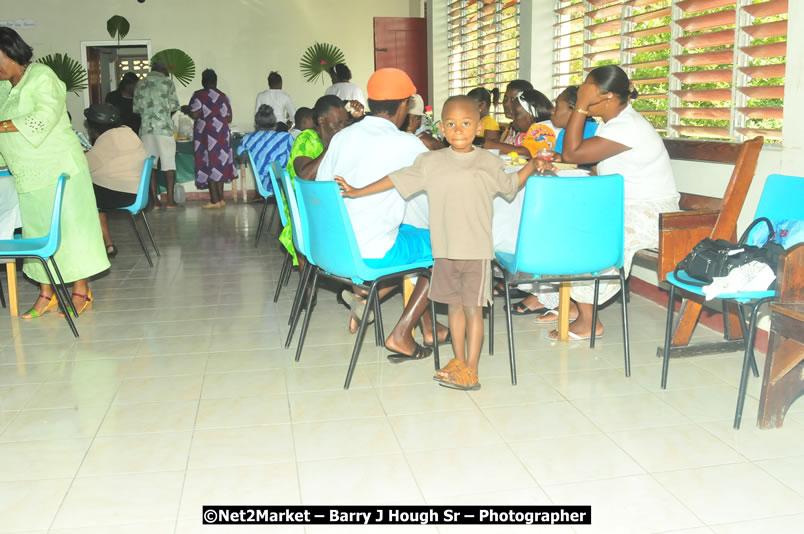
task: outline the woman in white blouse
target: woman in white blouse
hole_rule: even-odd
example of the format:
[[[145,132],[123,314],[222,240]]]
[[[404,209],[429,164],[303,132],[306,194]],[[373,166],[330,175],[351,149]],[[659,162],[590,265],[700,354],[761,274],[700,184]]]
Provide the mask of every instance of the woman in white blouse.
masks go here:
[[[326,89],[325,95],[335,95],[345,102],[355,100],[361,103],[364,108],[368,105],[362,91],[359,86],[351,82],[352,74],[347,65],[341,63],[333,66],[329,71],[333,85]]]
[[[566,128],[562,155],[565,162],[587,164],[598,162],[597,171],[598,175],[621,174],[624,178],[625,210],[625,243],[624,270],[629,273],[634,254],[640,249],[658,247],[658,218],[660,213],[678,210],[679,195],[675,183],[668,153],[661,138],[652,125],[631,106],[630,101],[639,95],[632,87],[625,72],[617,66],[610,65],[597,68],[590,73],[579,90],[576,106]],[[572,339],[586,339],[591,335],[594,282],[577,282],[572,284],[571,295],[574,302],[570,309],[570,334]],[[599,302],[604,303],[620,291],[619,281],[601,281]],[[583,139],[583,131],[587,116],[599,117],[603,123],[592,138]],[[540,294],[539,299],[548,309],[557,307],[557,293]],[[537,322],[555,322],[556,314],[549,312],[538,318]],[[597,336],[603,334],[603,326],[599,320],[595,326]],[[554,338],[558,335],[554,329],[547,337]]]

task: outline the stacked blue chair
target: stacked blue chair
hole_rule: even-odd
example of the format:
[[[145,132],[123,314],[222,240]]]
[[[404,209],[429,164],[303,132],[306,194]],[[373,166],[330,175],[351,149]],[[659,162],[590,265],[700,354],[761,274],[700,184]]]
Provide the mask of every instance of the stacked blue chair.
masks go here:
[[[774,288],[764,291],[741,292],[724,294],[716,297],[725,301],[734,301],[737,305],[745,346],[737,403],[733,426],[739,430],[747,387],[749,366],[755,377],[759,376],[753,350],[758,312],[762,304],[772,301],[777,297]],[[774,174],[767,177],[754,218],[767,217],[772,223],[788,219],[804,219],[804,177]],[[661,388],[666,389],[673,327],[673,308],[676,288],[701,296],[704,295],[701,287],[689,282],[695,282],[682,269],[676,273],[668,273],[667,280],[670,285],[661,381]],[[746,327],[743,309],[744,304],[750,307],[750,319]]]
[[[73,307],[70,294],[66,287],[55,260],[54,255],[60,246],[60,239],[61,223],[60,219],[65,182],[70,177],[66,174],[62,174],[58,179],[52,211],[50,230],[47,235],[35,238],[4,240],[0,241],[0,263],[19,258],[38,260],[44,268],[50,283],[56,292],[59,306],[75,337],[80,337],[67,307],[71,306],[69,311],[78,315]],[[58,279],[58,284],[55,280],[48,264],[49,260]]]
[[[128,207],[118,208],[129,212],[138,240],[143,250],[149,265],[153,267],[151,258],[136,222],[135,215],[140,214],[141,216],[157,256],[160,256],[160,252],[156,244],[144,211],[148,202],[148,190],[151,178],[151,171],[156,158],[152,156],[145,160],[136,198],[134,203]]]
[[[270,202],[270,198],[279,197],[275,193],[277,192],[274,172],[275,163],[272,162],[269,166],[270,179],[274,189],[274,193],[269,192],[265,186],[265,177],[261,176],[250,151],[249,150],[248,156],[254,177],[257,190],[260,195],[264,200],[263,208],[259,217],[255,241],[255,248],[258,247],[259,242],[264,225],[266,215]],[[272,213],[271,218],[268,223],[268,228],[270,228],[276,214],[276,210],[280,211],[280,217],[284,224],[284,211],[279,209],[279,200],[277,200],[277,209]]]
[[[511,377],[512,384],[516,385],[516,369],[509,283],[578,281],[595,280],[595,296],[593,310],[593,325],[597,322],[597,295],[600,280],[620,279],[621,287],[625,287],[625,274],[622,269],[624,257],[624,186],[622,175],[608,175],[585,177],[566,177],[532,176],[527,180],[515,254],[495,252],[495,261],[503,270]],[[626,299],[622,299],[625,374],[630,377],[630,357]],[[600,274],[613,266],[618,270],[618,274],[606,275]],[[514,273],[530,273],[527,278],[518,277],[513,281]],[[595,331],[593,326],[590,346],[594,349]]]
[[[293,183],[289,173],[285,170],[282,175],[282,179],[290,215],[292,228],[292,238],[295,250],[298,254],[302,254],[307,260],[304,269],[301,274],[299,282],[292,306],[288,324],[290,327],[285,343],[285,348],[289,347],[293,336],[300,312],[304,293],[309,283],[310,275],[314,265],[312,264],[299,213],[299,204]]]
[[[379,308],[378,287],[382,281],[408,274],[417,274],[429,277],[432,260],[378,269],[368,267],[361,257],[349,216],[337,184],[331,181],[317,182],[298,180],[295,183],[302,231],[309,253],[308,257],[314,264],[312,271],[312,287],[307,299],[305,316],[301,331],[296,354],[296,361],[300,358],[311,315],[314,296],[321,276],[353,284],[368,290],[367,302],[360,324],[343,388],[348,389],[355,369],[366,328],[370,310]],[[431,301],[433,331],[437,333],[434,305]],[[438,343],[434,347],[435,366],[438,370]],[[377,314],[376,323],[382,319]]]

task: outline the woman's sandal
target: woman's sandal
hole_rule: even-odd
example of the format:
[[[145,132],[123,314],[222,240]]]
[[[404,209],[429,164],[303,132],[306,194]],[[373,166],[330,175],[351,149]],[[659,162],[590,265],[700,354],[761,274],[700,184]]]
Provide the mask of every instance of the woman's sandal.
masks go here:
[[[554,309],[546,309],[542,315],[534,321],[535,324],[540,325],[551,325],[559,322],[559,314],[558,310]],[[577,318],[570,318],[569,321],[570,323],[574,322]],[[538,319],[552,317],[550,319],[542,320]]]
[[[108,257],[114,257],[117,255],[118,251],[115,245],[113,243],[106,246],[106,252]]]
[[[55,294],[51,297],[41,294],[40,294],[37,300],[42,299],[47,300],[48,304],[43,309],[40,313],[36,311],[35,306],[22,315],[22,319],[29,319],[38,318],[51,311],[58,305],[58,300]]]
[[[535,309],[531,309],[527,307],[523,300],[519,302],[512,305],[511,311],[512,315],[519,315],[542,314],[550,310],[545,307]]]
[[[505,296],[504,286],[501,282],[493,286],[492,292],[494,297],[499,297],[501,298]],[[529,294],[516,288],[509,288],[509,294],[511,298],[526,298]]]
[[[447,378],[440,381],[439,385],[450,388],[465,391],[470,391],[479,390],[481,386],[478,381],[478,377],[476,372],[465,364],[458,361],[453,370],[452,369]]]
[[[80,298],[84,300],[84,303],[80,310],[77,310],[78,315],[79,315],[89,308],[90,308],[94,300],[92,296],[91,290],[88,290],[88,294],[84,295],[76,293],[72,293],[72,297]],[[68,310],[71,316],[74,316],[72,307]],[[59,317],[64,317],[63,313],[59,311]]]
[[[387,358],[390,362],[395,364],[402,363],[407,361],[420,360],[427,358],[432,354],[432,349],[424,347],[414,342],[415,347],[412,354],[396,353],[392,353],[387,356]]]

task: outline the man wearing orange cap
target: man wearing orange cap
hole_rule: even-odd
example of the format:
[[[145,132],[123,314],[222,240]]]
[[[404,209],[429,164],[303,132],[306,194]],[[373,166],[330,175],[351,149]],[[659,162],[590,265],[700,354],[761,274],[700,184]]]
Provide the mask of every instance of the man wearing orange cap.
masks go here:
[[[334,136],[318,170],[317,180],[333,180],[335,176],[348,176],[352,187],[362,187],[372,183],[392,172],[412,165],[418,155],[429,151],[418,138],[398,130],[407,118],[409,98],[416,93],[416,88],[405,72],[394,68],[384,68],[375,72],[368,81],[368,102],[371,114],[359,122],[342,130]],[[406,210],[406,202],[394,189],[369,197],[344,200],[362,256],[370,266],[383,267],[408,263],[432,258],[428,230],[402,223]],[[412,327],[426,314],[428,305],[427,292],[430,281],[420,276],[413,294],[398,323],[386,341],[386,347],[395,352],[388,357],[393,363],[430,356],[431,350],[416,343],[411,334]],[[425,343],[432,343],[433,335],[429,318],[425,316],[422,325]],[[448,335],[445,328],[438,337],[443,340]]]

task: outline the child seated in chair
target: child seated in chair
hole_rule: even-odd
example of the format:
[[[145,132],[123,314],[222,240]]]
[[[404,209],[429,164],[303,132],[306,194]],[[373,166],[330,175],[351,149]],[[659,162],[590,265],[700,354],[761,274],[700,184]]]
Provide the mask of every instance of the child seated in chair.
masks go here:
[[[383,192],[395,187],[405,199],[423,190],[428,194],[431,239],[434,262],[429,298],[434,301],[447,304],[449,308],[449,323],[455,357],[433,377],[443,386],[463,390],[479,390],[478,373],[479,357],[484,335],[482,307],[491,302],[490,284],[491,276],[490,261],[493,257],[492,222],[492,198],[499,193],[510,201],[536,168],[533,160],[517,173],[505,173],[503,160],[489,152],[471,145],[480,128],[479,110],[475,100],[465,96],[449,97],[443,106],[441,129],[449,144],[449,148],[425,153],[418,156],[413,166],[396,171],[374,183],[359,189],[351,188],[344,178],[336,177],[344,196],[352,198]]]

